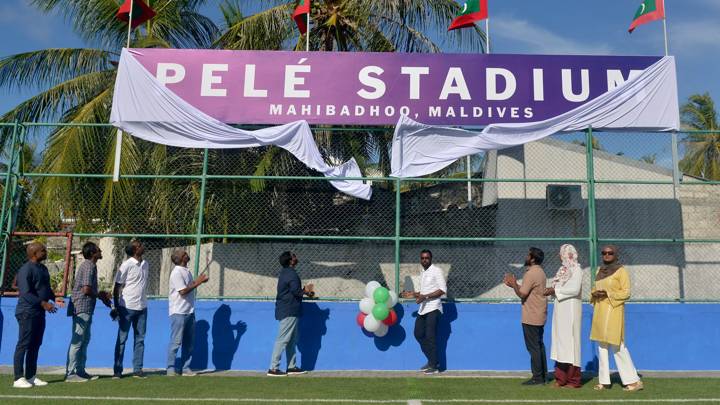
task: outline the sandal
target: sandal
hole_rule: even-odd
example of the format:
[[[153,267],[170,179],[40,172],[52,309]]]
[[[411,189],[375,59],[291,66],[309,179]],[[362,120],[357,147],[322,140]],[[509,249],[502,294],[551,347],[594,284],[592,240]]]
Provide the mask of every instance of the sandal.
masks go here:
[[[594,390],[599,391],[608,389],[609,388],[602,384],[596,384],[593,388]]]
[[[630,384],[623,388],[624,391],[639,391],[644,389],[644,385],[643,385],[642,381],[637,381],[636,383]]]

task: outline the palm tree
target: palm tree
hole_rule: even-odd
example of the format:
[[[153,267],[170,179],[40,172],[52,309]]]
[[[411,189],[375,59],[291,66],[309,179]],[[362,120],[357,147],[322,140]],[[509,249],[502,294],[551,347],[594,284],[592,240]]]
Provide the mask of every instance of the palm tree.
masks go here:
[[[0,122],[21,122],[56,121],[68,124],[108,123],[119,50],[126,42],[127,24],[114,18],[119,6],[119,0],[31,0],[32,4],[43,11],[59,13],[72,23],[75,31],[94,48],[64,49],[45,49],[8,56],[0,59],[0,86],[8,90],[33,89],[39,92],[0,117]],[[128,207],[140,208],[133,201],[161,184],[149,184],[138,188],[138,182],[126,179],[117,183],[76,177],[44,177],[36,180],[28,210],[33,222],[39,227],[47,229],[55,228],[61,216],[77,218],[80,229],[100,228],[105,230],[115,221],[127,222],[130,217],[137,218],[138,212],[130,213]],[[114,130],[108,127],[60,126],[50,130],[37,170],[46,173],[110,173],[113,164]],[[197,11],[206,0],[150,0],[150,4],[158,14],[155,18],[132,31],[131,47],[209,47],[219,31],[212,21]],[[166,152],[167,148],[124,137],[123,146],[122,172],[128,174],[160,168],[143,167],[159,163],[149,158]],[[0,144],[5,145],[9,135],[7,130],[0,133]],[[99,222],[96,218],[108,218]]]
[[[720,180],[720,127],[718,123],[717,111],[714,102],[708,92],[701,95],[697,94],[689,97],[688,102],[681,107],[681,116],[684,130],[712,131],[707,133],[690,133],[684,138],[685,154],[680,163],[680,168],[687,174],[711,180]]]

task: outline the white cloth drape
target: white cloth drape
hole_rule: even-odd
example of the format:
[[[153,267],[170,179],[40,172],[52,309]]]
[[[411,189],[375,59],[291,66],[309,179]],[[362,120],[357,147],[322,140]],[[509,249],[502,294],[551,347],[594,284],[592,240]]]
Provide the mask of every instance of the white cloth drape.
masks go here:
[[[110,121],[113,125],[134,136],[151,142],[186,148],[244,148],[274,145],[284,149],[291,153],[307,166],[322,173],[327,177],[361,177],[361,173],[356,161],[352,159],[339,166],[329,166],[323,160],[306,121],[298,121],[283,125],[252,131],[237,129],[211,117],[190,104],[162,85],[132,54],[136,52],[123,49],[116,80]],[[350,195],[367,200],[371,198],[371,187],[359,180],[331,180],[331,184],[339,190]]]
[[[581,367],[581,332],[582,310],[582,269],[577,260],[577,253],[574,247],[566,244],[561,247],[560,253],[562,261],[562,265],[553,281],[552,287],[556,290],[553,308],[552,328],[551,359],[561,363],[566,363]]]
[[[663,57],[640,75],[580,106],[566,113],[540,122],[507,124],[492,124],[477,132],[448,127],[432,126],[419,123],[405,116],[400,117],[395,130],[392,146],[391,175],[395,177],[416,177],[426,175],[445,168],[459,158],[484,151],[500,149],[532,142],[559,132],[583,131],[589,127],[604,130],[670,131],[679,129],[679,116],[675,62],[674,57]]]

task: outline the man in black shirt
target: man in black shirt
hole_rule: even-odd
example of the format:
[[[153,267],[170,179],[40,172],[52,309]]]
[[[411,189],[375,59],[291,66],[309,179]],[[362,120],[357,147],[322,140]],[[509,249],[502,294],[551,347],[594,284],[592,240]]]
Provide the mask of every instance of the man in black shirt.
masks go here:
[[[28,261],[21,267],[16,276],[19,295],[15,314],[19,327],[19,337],[14,356],[14,388],[28,388],[47,385],[47,382],[43,381],[36,377],[38,354],[42,341],[45,328],[45,312],[55,313],[57,309],[54,304],[55,296],[50,285],[50,277],[47,267],[41,263],[47,258],[47,251],[44,245],[35,241],[27,246],[27,253]],[[58,305],[62,307],[62,299],[58,299]]]
[[[287,250],[280,255],[279,260],[282,267],[278,280],[275,313],[275,318],[280,322],[278,335],[275,342],[268,376],[285,376],[289,374],[302,374],[306,372],[298,367],[296,361],[295,350],[299,334],[299,319],[302,315],[302,301],[303,295],[314,296],[312,283],[302,288],[301,281],[295,269],[298,262],[297,256]],[[280,371],[280,361],[283,350],[286,350],[287,372]]]

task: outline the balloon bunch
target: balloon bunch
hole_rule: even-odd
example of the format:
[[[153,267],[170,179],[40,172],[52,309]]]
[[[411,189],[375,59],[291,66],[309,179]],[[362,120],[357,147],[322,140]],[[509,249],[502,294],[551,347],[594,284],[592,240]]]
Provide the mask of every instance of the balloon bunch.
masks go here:
[[[393,309],[398,301],[398,296],[394,291],[390,291],[386,288],[381,286],[377,281],[370,281],[365,288],[365,296],[359,303],[360,312],[357,316],[356,320],[359,326],[379,337],[385,336],[389,332],[389,327],[397,323],[398,317],[396,313]]]

